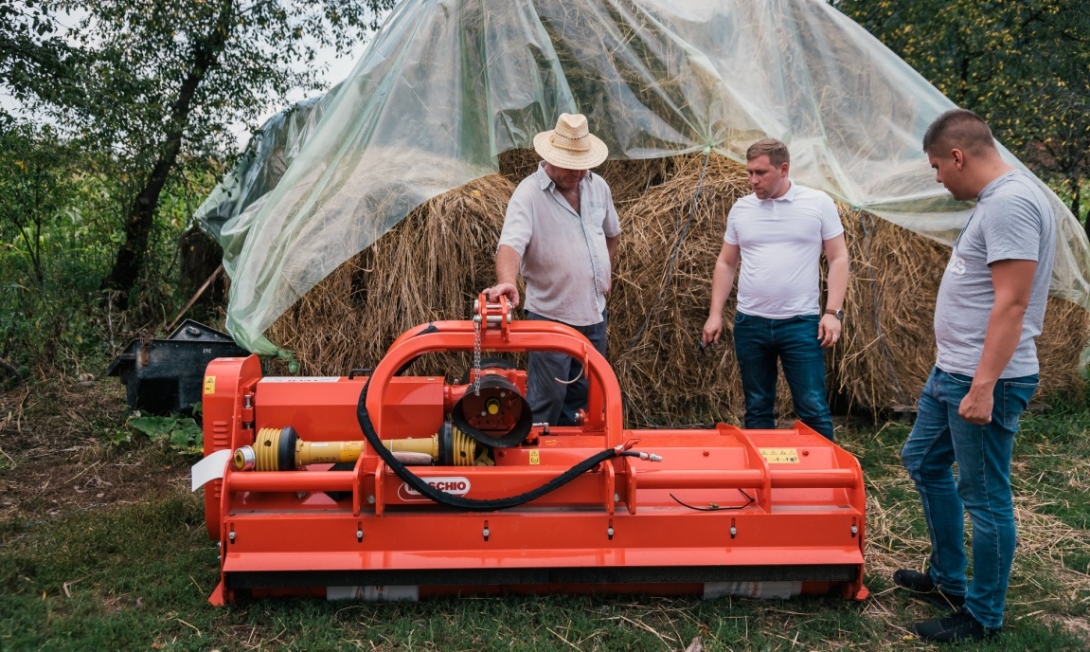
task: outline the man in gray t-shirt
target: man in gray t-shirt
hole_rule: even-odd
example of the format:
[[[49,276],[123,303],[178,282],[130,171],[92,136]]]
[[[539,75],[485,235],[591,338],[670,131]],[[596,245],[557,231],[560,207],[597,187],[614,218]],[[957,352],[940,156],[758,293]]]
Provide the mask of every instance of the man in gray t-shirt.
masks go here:
[[[894,573],[893,581],[928,602],[956,610],[951,616],[914,625],[912,629],[923,640],[938,642],[990,639],[1001,632],[1006,593],[1016,540],[1010,474],[1013,445],[1020,416],[1037,388],[1039,367],[1034,343],[1042,328],[1056,244],[1055,218],[1046,195],[1034,178],[1004,161],[985,122],[970,111],[955,109],[942,114],[926,131],[923,146],[937,177],[957,200],[977,200],[976,206],[955,244],[941,283],[933,319],[939,356],[920,397],[916,422],[902,451],[902,460],[920,495],[933,546],[926,574],[905,568]],[[965,579],[968,562],[964,541],[964,511],[973,522],[973,581]]]
[[[620,233],[619,220],[607,182],[589,170],[603,162],[609,154],[605,143],[590,133],[585,115],[561,114],[555,129],[539,133],[534,140],[535,151],[544,159],[535,171],[518,185],[509,203],[496,254],[497,284],[485,290],[491,302],[505,295],[514,307],[520,302],[516,282],[520,272],[526,285],[525,318],[561,322],[583,334],[602,355],[606,355],[606,298],[611,287],[612,260]],[[579,411],[587,405],[588,384],[581,362],[559,352],[532,352],[528,355],[527,398],[535,423],[546,422],[552,425],[575,425]]]
[[[985,349],[985,337],[996,296],[992,264],[1003,261],[1036,262],[1029,297],[1016,346],[999,377],[1006,378],[1036,374],[1039,370],[1035,341],[1042,331],[1056,237],[1054,217],[1045,194],[1029,174],[1012,169],[987,184],[979,193],[975,209],[955,244],[941,283],[936,305],[934,323],[938,354],[936,366],[948,372],[974,376]]]

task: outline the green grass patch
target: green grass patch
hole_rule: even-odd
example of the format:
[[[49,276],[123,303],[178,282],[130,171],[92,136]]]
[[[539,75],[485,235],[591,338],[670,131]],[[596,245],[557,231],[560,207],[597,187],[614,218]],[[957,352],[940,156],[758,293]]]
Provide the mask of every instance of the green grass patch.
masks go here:
[[[889,571],[898,565],[922,563],[927,550],[926,531],[915,491],[900,466],[898,453],[910,427],[905,423],[844,431],[841,444],[861,457],[871,502],[867,583],[873,595],[861,604],[829,597],[771,601],[602,595],[554,596],[454,597],[414,603],[327,602],[319,599],[244,599],[226,608],[214,608],[206,601],[219,578],[215,544],[206,537],[201,497],[177,491],[149,502],[64,512],[56,516],[0,520],[0,649],[25,650],[386,650],[684,650],[697,635],[703,638],[704,650],[917,650],[929,648],[907,633],[909,624],[941,615],[891,586]],[[1009,596],[1006,632],[998,641],[958,649],[1021,651],[1085,650],[1088,646],[1086,623],[1090,601],[1090,556],[1084,506],[1076,499],[1072,473],[1085,469],[1087,454],[1082,439],[1090,414],[1028,416],[1016,457],[1022,537]]]

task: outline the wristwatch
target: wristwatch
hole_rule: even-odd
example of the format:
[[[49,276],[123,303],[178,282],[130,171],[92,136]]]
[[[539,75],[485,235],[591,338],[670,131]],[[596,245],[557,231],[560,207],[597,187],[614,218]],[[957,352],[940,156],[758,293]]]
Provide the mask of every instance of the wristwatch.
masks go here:
[[[843,321],[844,313],[842,309],[835,310],[831,309],[826,309],[824,314],[830,314],[835,316],[838,320]]]

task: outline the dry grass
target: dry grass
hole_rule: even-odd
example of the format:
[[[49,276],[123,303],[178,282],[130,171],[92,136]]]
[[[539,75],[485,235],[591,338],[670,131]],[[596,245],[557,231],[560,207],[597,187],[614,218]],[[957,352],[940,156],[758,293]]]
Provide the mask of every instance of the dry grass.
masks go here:
[[[721,245],[726,216],[735,200],[749,192],[744,167],[722,157],[697,155],[645,161],[609,161],[598,170],[612,186],[623,229],[610,302],[609,355],[625,392],[628,424],[635,426],[737,421],[742,413],[742,395],[730,340],[702,354],[696,349],[709,301],[711,270]],[[482,178],[424,203],[374,245],[337,269],[274,324],[268,337],[296,354],[306,374],[345,374],[350,368],[373,367],[393,340],[407,328],[432,320],[465,318],[477,293],[494,281],[493,256],[507,202],[517,182],[533,170],[538,158],[524,149],[500,156],[501,174]],[[868,214],[840,206],[853,267],[847,299],[844,340],[828,356],[831,386],[852,409],[875,410],[911,408],[935,358],[932,322],[935,295],[950,251],[946,247]],[[1079,356],[1090,333],[1090,314],[1071,303],[1051,298],[1044,333],[1037,343],[1043,371],[1040,398],[1080,391]],[[460,354],[424,360],[415,371],[460,376],[469,359]],[[780,413],[788,414],[791,404],[781,378]],[[725,323],[732,324],[733,298],[726,307]]]
[[[846,306],[844,342],[836,367],[839,388],[853,404],[868,409],[912,407],[934,363],[936,352],[933,333],[934,306],[940,281],[950,254],[948,247],[873,216],[841,207],[851,257],[852,275]],[[1041,369],[1040,396],[1081,392],[1079,357],[1090,335],[1090,313],[1067,301],[1050,297],[1043,332],[1037,343]]]

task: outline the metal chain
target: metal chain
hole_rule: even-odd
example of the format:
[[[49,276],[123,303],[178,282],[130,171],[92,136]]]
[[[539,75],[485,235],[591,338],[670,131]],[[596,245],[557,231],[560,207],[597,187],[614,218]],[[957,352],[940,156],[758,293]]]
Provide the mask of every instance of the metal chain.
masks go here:
[[[473,368],[475,376],[475,380],[473,384],[474,395],[479,396],[481,380],[481,348],[482,326],[481,321],[475,321],[474,326],[474,339]]]

